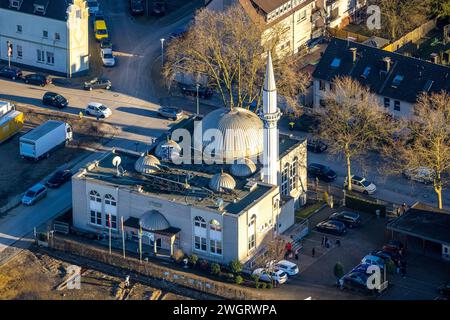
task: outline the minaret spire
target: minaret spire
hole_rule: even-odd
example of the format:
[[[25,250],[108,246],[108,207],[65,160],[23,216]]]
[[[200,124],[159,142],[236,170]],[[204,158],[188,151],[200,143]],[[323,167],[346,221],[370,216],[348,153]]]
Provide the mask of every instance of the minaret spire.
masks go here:
[[[277,123],[281,116],[281,113],[277,106],[277,93],[271,54],[269,50],[267,57],[266,70],[263,91],[263,111],[260,116],[264,123],[264,143],[263,168],[264,182],[274,185],[278,185],[278,179],[279,163],[278,159],[279,155],[279,135]]]

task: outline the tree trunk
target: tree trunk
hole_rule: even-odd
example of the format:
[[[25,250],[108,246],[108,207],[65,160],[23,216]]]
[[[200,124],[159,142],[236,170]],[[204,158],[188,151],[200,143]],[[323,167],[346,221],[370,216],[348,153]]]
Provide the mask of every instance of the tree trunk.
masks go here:
[[[347,169],[347,189],[350,191],[352,191],[351,176],[351,163],[350,156],[348,155],[346,155]]]
[[[443,185],[439,184],[434,187],[434,188],[437,195],[438,204],[438,208],[441,209],[443,209],[442,192],[442,186]]]

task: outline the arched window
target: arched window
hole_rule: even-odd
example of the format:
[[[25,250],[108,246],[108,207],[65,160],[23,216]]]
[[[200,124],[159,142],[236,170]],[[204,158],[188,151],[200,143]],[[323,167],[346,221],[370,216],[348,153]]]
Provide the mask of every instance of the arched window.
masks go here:
[[[90,223],[97,226],[101,226],[102,224],[102,209],[101,198],[100,194],[96,191],[95,190],[91,190],[89,194],[89,199],[90,199],[89,203],[90,211]]]
[[[207,250],[207,237],[206,220],[199,216],[194,217],[194,249],[199,251],[203,251],[206,252]]]
[[[289,195],[288,181],[289,177],[289,171],[290,165],[289,163],[285,163],[285,164],[282,171],[281,180],[281,191],[282,195]]]
[[[255,248],[256,246],[256,215],[252,215],[249,221],[248,226],[248,249],[249,251]]]
[[[210,221],[210,252],[213,254],[218,255],[222,255],[222,228],[219,221],[218,221],[214,219]]]
[[[105,205],[117,206],[116,205],[116,201],[114,197],[110,194],[106,194],[108,195],[105,195]]]
[[[299,158],[295,157],[291,165],[290,170],[290,178],[289,189],[292,190],[296,190],[298,187],[298,159]]]

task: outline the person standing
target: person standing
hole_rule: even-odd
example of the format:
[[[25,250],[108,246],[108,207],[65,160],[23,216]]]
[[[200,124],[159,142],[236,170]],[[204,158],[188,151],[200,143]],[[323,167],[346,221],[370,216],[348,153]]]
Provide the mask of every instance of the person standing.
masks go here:
[[[315,257],[315,249],[313,246],[312,251],[312,257]]]

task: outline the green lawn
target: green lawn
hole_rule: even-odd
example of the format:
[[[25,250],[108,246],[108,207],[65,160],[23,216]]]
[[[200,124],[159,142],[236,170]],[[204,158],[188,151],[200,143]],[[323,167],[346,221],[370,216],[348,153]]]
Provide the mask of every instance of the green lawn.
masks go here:
[[[297,220],[302,219],[304,219],[308,217],[315,211],[321,207],[323,206],[324,202],[317,202],[317,203],[310,205],[296,211],[296,218]]]

